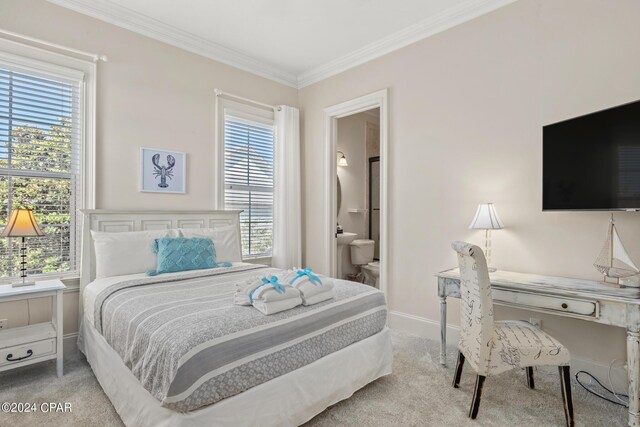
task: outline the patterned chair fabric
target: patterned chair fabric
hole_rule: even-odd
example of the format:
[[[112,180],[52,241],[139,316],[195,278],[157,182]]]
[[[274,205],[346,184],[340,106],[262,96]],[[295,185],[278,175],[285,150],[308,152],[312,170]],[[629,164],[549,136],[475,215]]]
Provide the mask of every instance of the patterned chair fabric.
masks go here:
[[[458,348],[477,374],[484,376],[494,375],[513,369],[545,365],[566,366],[571,361],[567,348],[545,332],[524,321],[502,321],[494,322],[493,306],[489,276],[486,262],[483,252],[479,247],[463,242],[453,242],[452,247],[457,252],[460,270],[461,314],[461,335]]]

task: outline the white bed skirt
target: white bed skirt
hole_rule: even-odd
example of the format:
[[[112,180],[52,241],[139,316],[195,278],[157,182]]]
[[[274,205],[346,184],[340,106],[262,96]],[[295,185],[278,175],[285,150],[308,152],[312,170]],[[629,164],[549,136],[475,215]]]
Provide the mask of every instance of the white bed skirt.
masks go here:
[[[377,334],[324,357],[308,365],[214,404],[188,413],[179,413],[160,406],[160,402],[147,392],[91,323],[83,319],[79,343],[89,362],[99,382],[125,424],[130,427],[137,426],[162,427],[223,426],[296,426],[304,423],[334,404],[349,397],[356,391],[372,381],[391,373],[393,356],[390,334],[387,328]]]

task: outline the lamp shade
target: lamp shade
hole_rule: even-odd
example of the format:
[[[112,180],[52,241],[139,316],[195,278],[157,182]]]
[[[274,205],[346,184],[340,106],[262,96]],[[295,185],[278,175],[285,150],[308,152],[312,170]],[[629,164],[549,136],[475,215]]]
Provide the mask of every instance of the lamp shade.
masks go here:
[[[483,229],[487,230],[494,229],[500,229],[505,228],[503,224],[500,220],[495,209],[494,205],[491,203],[479,204],[476,213],[469,227],[471,229]]]
[[[32,210],[28,209],[16,209],[11,212],[10,217],[6,226],[0,235],[0,237],[23,237],[44,236],[44,232],[42,231],[34,217]]]
[[[342,155],[341,156],[338,160],[337,165],[345,167],[348,166],[348,163],[346,158],[343,152],[339,151],[338,152],[338,153]]]

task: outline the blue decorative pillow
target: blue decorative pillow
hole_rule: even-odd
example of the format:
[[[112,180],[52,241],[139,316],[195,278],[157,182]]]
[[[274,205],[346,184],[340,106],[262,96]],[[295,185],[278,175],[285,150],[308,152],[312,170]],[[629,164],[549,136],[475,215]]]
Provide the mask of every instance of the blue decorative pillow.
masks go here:
[[[155,271],[147,271],[147,276],[152,276],[163,273],[175,272],[213,268],[221,266],[216,263],[216,252],[212,241],[207,238],[166,238],[155,239],[153,246],[153,250],[157,255],[157,266]]]

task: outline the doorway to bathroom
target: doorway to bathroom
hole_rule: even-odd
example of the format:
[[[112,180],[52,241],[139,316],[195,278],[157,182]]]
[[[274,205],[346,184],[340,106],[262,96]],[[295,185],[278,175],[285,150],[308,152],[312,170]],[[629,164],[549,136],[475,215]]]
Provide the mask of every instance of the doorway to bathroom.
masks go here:
[[[386,293],[387,281],[387,208],[388,122],[387,89],[339,104],[325,109],[325,152],[324,165],[325,173],[324,188],[325,210],[323,227],[325,231],[325,273],[335,277],[355,279],[377,287]]]

